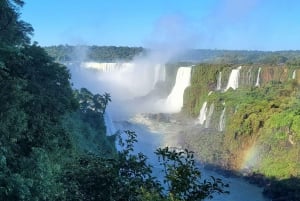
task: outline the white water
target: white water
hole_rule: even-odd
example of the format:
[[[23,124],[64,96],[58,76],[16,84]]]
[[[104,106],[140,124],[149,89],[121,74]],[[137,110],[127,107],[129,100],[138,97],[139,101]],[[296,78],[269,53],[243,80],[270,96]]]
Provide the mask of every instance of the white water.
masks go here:
[[[229,78],[227,86],[225,90],[226,91],[230,88],[232,88],[234,90],[238,88],[239,84],[239,79],[240,71],[242,67],[241,66],[237,68],[232,70]]]
[[[96,91],[99,93],[109,92],[114,100],[120,99],[122,100],[126,99],[130,99],[146,95],[153,89],[157,82],[165,80],[165,66],[162,64],[160,64],[141,62],[138,61],[134,63],[107,63],[87,62],[81,63],[77,71],[82,75],[75,76],[85,80],[81,82],[85,85],[91,82],[89,79],[93,78],[93,82],[95,85],[95,78],[98,85],[93,86],[87,85],[89,86],[83,86],[90,89],[97,89]],[[82,76],[83,74],[87,74],[86,77]],[[74,73],[74,69],[71,69],[72,73]]]
[[[122,110],[126,107],[126,103],[116,103],[113,98],[112,104],[116,104],[112,108],[116,111],[112,113],[112,120],[109,115],[106,118],[106,123],[109,133],[114,133],[116,129],[125,130],[131,130],[136,132],[138,141],[137,145],[135,147],[135,152],[143,152],[148,158],[149,163],[154,166],[154,176],[158,176],[161,181],[161,169],[158,163],[157,157],[155,156],[154,151],[161,146],[178,146],[178,140],[182,131],[187,125],[183,125],[172,121],[168,123],[153,121],[146,118],[141,115],[135,115],[130,118],[126,115],[122,115]],[[222,178],[223,182],[230,184],[229,195],[220,195],[214,196],[213,201],[228,201],[226,200],[235,201],[262,201],[266,200],[262,196],[261,189],[242,180],[237,178],[225,178],[214,172],[201,169],[202,173],[202,179],[212,176],[216,178]],[[83,79],[73,80],[74,81],[82,81],[75,83],[78,87],[87,87],[84,81],[88,82],[90,87],[96,86],[103,81],[98,75],[93,72]],[[181,79],[186,79],[186,77],[190,77],[190,69],[185,71],[189,71],[189,76],[179,76],[178,74],[176,81],[177,85],[184,85],[184,83]],[[177,98],[182,98],[183,92],[181,93],[173,92],[175,85],[169,97]],[[102,93],[102,91],[97,91],[97,88],[87,88],[96,93]],[[203,113],[206,115],[208,109]],[[170,96],[173,94],[178,94],[176,95]],[[109,92],[106,88],[105,91]],[[209,109],[211,110],[213,113],[213,109]],[[213,108],[211,105],[210,108]]]
[[[110,73],[110,72],[114,72],[126,69],[127,68],[133,68],[134,64],[132,63],[107,63],[89,62],[83,62],[82,64],[81,62],[81,67],[91,69],[95,69],[101,72]]]
[[[248,83],[248,85],[252,85],[252,69],[249,69],[247,73],[248,81],[247,85]]]
[[[207,103],[206,101],[205,101],[202,106],[200,110],[200,113],[198,117],[198,121],[200,125],[204,125],[205,128],[210,128],[210,124],[211,120],[214,110],[214,103],[212,103],[209,107],[209,108],[208,110]]]
[[[156,86],[154,85],[161,81],[164,82],[166,78],[165,66],[160,64],[156,64],[158,65],[155,65],[154,70],[154,83],[153,81],[154,86],[152,87]]]
[[[200,113],[198,119],[200,124],[203,125],[206,120],[207,106],[207,102],[205,101],[202,106],[200,110]]]
[[[109,111],[107,110],[109,109],[107,109],[104,114],[104,119],[106,127],[106,135],[110,136],[114,134],[116,134],[117,130],[115,127],[113,122]]]
[[[256,82],[255,86],[258,87],[260,86],[260,78],[261,66],[258,71]]]
[[[214,111],[214,103],[212,103],[209,108],[205,123],[205,128],[210,128],[211,119]]]
[[[216,90],[220,91],[222,87],[222,81],[221,83],[222,79],[222,72],[219,72],[219,73],[217,81],[217,86]]]
[[[220,117],[218,131],[222,132],[223,130],[224,132],[225,126],[225,115],[226,107],[223,108],[225,109],[223,109],[221,114]]]
[[[292,75],[292,79],[296,79],[296,70],[294,70]]]
[[[181,108],[183,105],[183,98],[184,90],[190,85],[191,71],[192,67],[180,67],[177,72],[175,84],[171,92],[167,98],[165,102],[165,107],[164,112],[166,112],[175,113],[180,112]]]

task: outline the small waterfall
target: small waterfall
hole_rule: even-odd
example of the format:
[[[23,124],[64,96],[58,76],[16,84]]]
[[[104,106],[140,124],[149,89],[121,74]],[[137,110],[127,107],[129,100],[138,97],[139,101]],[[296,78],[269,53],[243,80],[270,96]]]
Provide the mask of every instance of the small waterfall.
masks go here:
[[[200,124],[203,125],[206,119],[207,107],[207,102],[205,101],[202,106],[200,110],[200,113],[198,119]]]
[[[117,130],[114,125],[112,121],[112,119],[108,111],[106,110],[104,114],[104,120],[106,128],[106,135],[110,136],[116,133],[117,131]]]
[[[181,108],[183,104],[183,99],[184,91],[190,84],[191,73],[192,67],[180,67],[177,72],[175,84],[171,92],[167,98],[166,103],[167,110],[170,112],[180,112]]]
[[[292,75],[292,79],[296,79],[296,70],[294,70]]]
[[[214,103],[212,103],[209,108],[205,123],[205,128],[209,128],[210,126],[211,118],[213,114],[214,110]]]
[[[225,109],[223,109],[221,114],[220,117],[218,131],[222,132],[223,130],[224,132],[225,126],[225,113],[226,107],[223,108]]]
[[[222,72],[219,72],[218,78],[217,81],[217,89],[215,90],[220,91],[222,86],[221,80],[222,82]]]
[[[246,84],[251,86],[252,84],[252,69],[249,69],[247,73],[248,80],[247,81],[249,82]]]
[[[258,71],[256,82],[255,86],[258,87],[260,86],[260,78],[261,66]]]
[[[160,64],[156,64],[158,65],[155,65],[154,70],[154,77],[153,88],[158,82],[162,81],[163,83],[165,80],[166,74],[165,69],[165,65]]]
[[[227,86],[225,90],[226,91],[230,88],[234,89],[234,90],[238,88],[239,78],[240,71],[242,67],[241,66],[236,69],[233,69],[231,72],[228,82]]]

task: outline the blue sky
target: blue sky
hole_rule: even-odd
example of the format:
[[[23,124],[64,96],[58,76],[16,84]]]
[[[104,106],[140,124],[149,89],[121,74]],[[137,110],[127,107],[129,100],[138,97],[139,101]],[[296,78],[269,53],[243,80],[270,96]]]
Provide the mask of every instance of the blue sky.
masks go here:
[[[34,0],[25,0],[25,5],[21,11],[21,18],[31,24],[35,29],[33,40],[43,46],[65,44],[107,45],[124,46],[140,46],[154,48],[169,46],[173,48],[230,49],[257,50],[290,50],[300,49],[300,1],[296,0],[84,0],[44,0],[40,1]]]

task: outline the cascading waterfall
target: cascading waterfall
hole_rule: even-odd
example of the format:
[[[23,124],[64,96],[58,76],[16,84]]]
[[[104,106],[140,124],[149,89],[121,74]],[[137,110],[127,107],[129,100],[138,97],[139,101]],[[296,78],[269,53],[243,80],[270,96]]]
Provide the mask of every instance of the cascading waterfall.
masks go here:
[[[212,103],[209,108],[205,123],[205,128],[210,128],[210,124],[211,120],[214,110],[214,103]]]
[[[258,72],[255,86],[258,87],[260,86],[260,76],[261,68],[259,68]]]
[[[240,71],[242,67],[241,66],[236,69],[233,69],[231,72],[228,82],[227,86],[225,90],[226,91],[230,88],[234,89],[234,90],[238,88],[239,84],[239,79]]]
[[[222,72],[219,72],[218,78],[217,81],[217,89],[215,90],[220,91],[222,86],[221,80],[222,82]]]
[[[251,86],[252,84],[252,69],[249,69],[247,73],[248,81],[247,79],[248,83],[247,84]]]
[[[81,64],[81,67],[93,69],[96,69],[101,72],[108,73],[118,71],[127,67],[131,67],[134,65],[131,63],[105,63],[89,62],[85,62]]]
[[[207,102],[205,101],[202,106],[200,110],[200,113],[198,119],[200,124],[203,125],[206,120],[207,106]]]
[[[154,168],[153,169],[154,174],[158,171],[157,175],[160,175],[161,170],[157,161],[153,153],[157,147],[162,146],[164,142],[169,142],[169,139],[174,140],[178,134],[176,132],[181,130],[182,128],[180,124],[176,124],[167,123],[162,126],[156,121],[152,124],[161,129],[155,129],[152,130],[147,128],[148,126],[142,121],[135,123],[132,119],[128,120],[125,118],[120,118],[118,108],[115,108],[118,115],[118,119],[123,119],[120,121],[111,121],[110,114],[114,115],[107,110],[104,117],[108,135],[115,133],[115,129],[126,130],[128,129],[135,130],[139,133],[137,146],[135,146],[135,152],[137,153],[141,151],[146,154]],[[231,188],[229,197],[222,198],[217,195],[214,196],[214,200],[264,200],[260,195],[261,189],[255,187],[236,178],[224,178],[224,183],[230,183]],[[119,78],[128,79],[135,85],[140,84],[140,80],[147,77],[137,68],[132,72],[120,73],[120,69],[118,69],[113,73],[109,73],[113,79],[111,83],[115,84]],[[182,85],[188,86],[190,81],[191,71],[191,67],[187,74],[190,76],[179,76],[181,69],[178,70],[176,79],[176,83],[171,93],[168,98],[169,100],[174,98],[176,100],[183,97],[183,93],[185,86],[181,94],[177,92]],[[205,102],[202,107],[203,112],[200,111],[199,122],[202,118],[203,119],[202,124],[206,124],[206,120],[209,122],[214,111],[214,104],[210,105],[208,110],[207,102]],[[102,83],[106,83],[107,79],[99,85],[99,79],[92,79],[89,77],[84,77],[82,84],[90,80],[94,81],[92,87],[102,85]],[[212,175],[216,178],[221,177],[221,176],[212,172],[201,169],[203,176]],[[153,75],[152,80],[160,80],[158,79],[154,79],[155,70],[153,67],[151,73],[147,73],[148,77]],[[221,115],[219,120],[224,119],[224,123],[226,118]],[[96,74],[93,70],[90,75],[96,76]],[[188,80],[187,84],[181,80],[181,79]],[[120,108],[125,108],[126,106],[120,104]],[[106,72],[110,69],[105,66]],[[101,93],[101,91],[97,91],[97,93]],[[181,109],[182,104],[179,104]],[[225,117],[225,107],[224,110],[224,115]],[[165,99],[164,103],[168,101]],[[115,147],[119,150],[118,146]],[[153,82],[151,82],[152,87]],[[125,87],[131,86],[129,85]],[[201,116],[202,113],[203,118]]]
[[[220,117],[218,131],[222,132],[223,130],[224,132],[225,126],[225,115],[226,107],[223,108],[225,109],[223,109],[221,114]]]
[[[153,87],[159,82],[161,81],[164,82],[166,77],[165,65],[160,64],[156,64],[158,65],[155,65],[154,70],[154,78]]]
[[[106,127],[106,133],[109,137],[110,136],[116,133],[117,131],[117,130],[114,125],[111,117],[109,111],[106,110],[104,114],[104,120]]]
[[[296,79],[296,70],[294,70],[292,75],[292,79]]]
[[[136,97],[143,96],[147,95],[155,86],[158,82],[165,81],[165,65],[161,64],[157,64],[146,62],[140,61],[136,61],[131,63],[106,63],[88,62],[84,62],[80,64],[81,69],[86,71],[90,69],[96,70],[94,71],[89,71],[89,74],[93,74],[93,77],[101,82],[103,82],[96,87],[102,89],[103,87],[103,92],[109,91],[114,98],[115,99],[131,99]]]
[[[175,84],[171,92],[167,98],[166,101],[166,110],[173,113],[180,112],[181,108],[183,104],[183,99],[184,91],[190,84],[191,73],[192,67],[180,67],[177,72]]]

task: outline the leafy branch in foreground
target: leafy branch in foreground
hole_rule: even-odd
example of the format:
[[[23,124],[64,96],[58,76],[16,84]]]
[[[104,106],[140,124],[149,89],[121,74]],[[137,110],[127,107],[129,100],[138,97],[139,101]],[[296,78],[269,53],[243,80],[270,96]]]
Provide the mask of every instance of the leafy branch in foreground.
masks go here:
[[[183,151],[166,147],[164,148],[160,148],[155,152],[159,157],[160,165],[164,166],[163,167],[164,178],[164,183],[167,184],[167,192],[172,199],[179,200],[191,201],[198,200],[202,200],[206,198],[212,198],[214,193],[230,193],[223,188],[230,186],[228,184],[224,184],[221,179],[217,178],[211,177],[211,181],[205,180],[202,182],[200,181],[201,173],[199,169],[197,168],[193,153],[186,149]]]
[[[120,136],[120,145],[124,147],[123,151],[119,152],[119,156],[123,156],[121,164],[127,164],[121,169],[131,178],[139,178],[140,176],[139,182],[143,182],[147,181],[148,184],[146,189],[148,190],[151,185],[152,192],[156,192],[155,196],[159,195],[162,200],[190,201],[209,199],[213,198],[214,193],[222,194],[230,192],[223,190],[230,186],[223,183],[221,179],[212,177],[208,180],[200,181],[201,177],[201,173],[194,158],[193,152],[186,149],[183,151],[181,150],[171,149],[167,147],[163,148],[158,148],[155,153],[159,158],[160,164],[163,168],[162,172],[164,177],[165,186],[160,183],[155,178],[151,176],[152,170],[152,166],[147,164],[147,157],[143,154],[139,152],[137,156],[130,153],[134,151],[134,145],[137,141],[136,137],[137,137],[136,133],[128,130],[123,132],[128,136],[124,139],[126,143],[123,143]],[[142,193],[145,192],[145,188],[141,186],[143,190]],[[139,183],[135,183],[136,186]],[[145,194],[143,194],[143,195],[145,199]],[[167,189],[163,188],[166,186]]]

